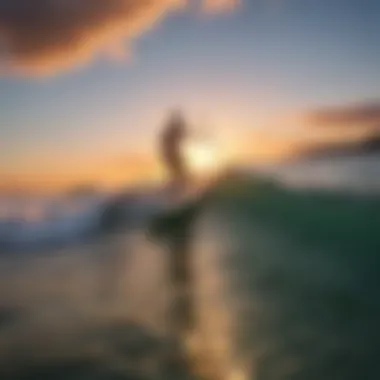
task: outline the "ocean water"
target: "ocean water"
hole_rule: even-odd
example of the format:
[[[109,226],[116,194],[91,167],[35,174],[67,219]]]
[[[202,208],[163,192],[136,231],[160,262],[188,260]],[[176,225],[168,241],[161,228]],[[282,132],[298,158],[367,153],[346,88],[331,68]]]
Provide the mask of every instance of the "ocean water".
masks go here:
[[[367,163],[348,160],[310,163],[266,169],[265,176],[250,173],[226,179],[213,190],[210,200],[192,223],[190,246],[194,279],[192,291],[196,319],[192,331],[183,341],[191,364],[188,371],[198,378],[236,380],[380,379],[380,297],[380,233],[380,193],[375,180],[369,182],[379,168],[373,156]],[[166,199],[145,193],[139,202],[122,202],[126,216],[132,213],[139,223],[123,225],[115,231],[102,233],[102,215],[111,198],[98,196],[69,207],[65,205],[53,214],[33,211],[4,212],[1,227],[3,243],[0,258],[0,379],[100,379],[173,378],[173,374],[163,365],[171,346],[168,337],[173,289],[169,279],[167,247],[147,234],[148,222],[159,213],[170,212]],[[174,378],[187,378],[183,373]]]

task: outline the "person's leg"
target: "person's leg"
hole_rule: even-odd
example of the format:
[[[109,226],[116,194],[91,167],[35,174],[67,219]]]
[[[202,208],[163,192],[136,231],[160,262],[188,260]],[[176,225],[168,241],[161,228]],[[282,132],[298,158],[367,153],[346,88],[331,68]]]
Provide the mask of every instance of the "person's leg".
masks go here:
[[[182,156],[174,155],[169,158],[167,168],[168,166],[171,186],[172,190],[173,190],[173,194],[180,196],[183,192],[187,186],[188,180],[187,170],[183,161]]]

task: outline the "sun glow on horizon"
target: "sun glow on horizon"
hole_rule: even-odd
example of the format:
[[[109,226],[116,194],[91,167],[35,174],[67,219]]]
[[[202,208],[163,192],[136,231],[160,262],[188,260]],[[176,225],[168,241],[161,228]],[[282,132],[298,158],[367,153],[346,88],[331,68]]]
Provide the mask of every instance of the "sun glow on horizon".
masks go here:
[[[222,166],[222,160],[220,152],[215,145],[210,143],[206,141],[190,141],[185,144],[184,149],[184,155],[190,169],[196,173],[200,174],[204,174],[208,173],[213,172],[218,169]]]

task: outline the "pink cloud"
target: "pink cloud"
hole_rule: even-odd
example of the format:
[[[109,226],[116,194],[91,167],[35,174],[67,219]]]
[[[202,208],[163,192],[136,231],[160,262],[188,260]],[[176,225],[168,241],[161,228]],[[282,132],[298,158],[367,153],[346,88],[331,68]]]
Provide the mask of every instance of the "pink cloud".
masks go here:
[[[161,21],[168,13],[178,11],[185,8],[190,3],[200,3],[193,0],[0,0],[0,72],[53,73],[76,66],[85,64],[97,57],[104,55],[110,57],[114,56],[119,57],[128,52],[131,42],[140,35],[153,27],[156,23]],[[206,9],[221,10],[234,6],[236,0],[199,0]]]
[[[326,107],[310,111],[305,114],[304,118],[308,124],[312,126],[339,127],[376,127],[380,126],[380,101],[373,101],[370,102],[354,104],[350,104],[339,106],[334,106]]]

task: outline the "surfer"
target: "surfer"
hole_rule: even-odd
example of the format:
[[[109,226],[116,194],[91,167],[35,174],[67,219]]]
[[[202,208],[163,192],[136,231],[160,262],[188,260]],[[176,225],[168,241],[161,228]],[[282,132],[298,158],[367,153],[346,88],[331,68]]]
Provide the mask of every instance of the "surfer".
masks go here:
[[[183,143],[187,133],[187,125],[180,111],[173,111],[167,123],[161,136],[161,155],[170,177],[170,179],[174,187],[182,189],[187,181],[188,174],[186,165],[183,154]]]
[[[152,229],[165,243],[168,250],[168,273],[173,297],[169,317],[169,330],[174,346],[169,350],[167,364],[176,371],[185,369],[187,360],[183,345],[184,335],[190,331],[194,325],[193,316],[193,309],[191,293],[192,287],[192,275],[190,255],[190,230],[189,226],[190,216],[182,215],[182,209],[185,205],[178,205],[172,212],[156,219],[155,225]],[[184,143],[188,133],[188,127],[180,111],[174,110],[170,115],[159,138],[160,148],[160,156],[169,176],[171,197],[175,204],[183,195],[189,182],[189,172],[184,155]]]

